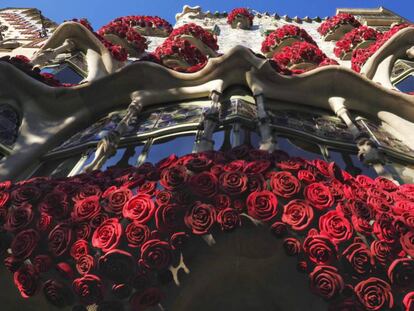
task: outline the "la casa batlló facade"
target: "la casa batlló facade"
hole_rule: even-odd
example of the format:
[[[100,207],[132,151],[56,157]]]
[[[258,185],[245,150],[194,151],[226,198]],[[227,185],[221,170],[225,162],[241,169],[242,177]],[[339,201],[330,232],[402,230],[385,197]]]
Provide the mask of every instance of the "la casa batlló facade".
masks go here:
[[[117,18],[95,31],[85,19],[74,19],[58,25],[35,9],[7,8],[0,10],[0,73],[1,81],[0,126],[0,249],[2,259],[0,301],[3,310],[324,310],[414,310],[414,24],[387,9],[340,9],[330,18],[291,17],[238,8],[230,12],[205,12],[199,7],[184,7],[173,26],[160,17],[131,15]]]

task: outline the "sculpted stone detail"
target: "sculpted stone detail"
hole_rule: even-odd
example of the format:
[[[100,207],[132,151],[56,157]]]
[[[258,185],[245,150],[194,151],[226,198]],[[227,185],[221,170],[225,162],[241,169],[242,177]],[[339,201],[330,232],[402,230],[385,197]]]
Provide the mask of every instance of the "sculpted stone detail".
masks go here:
[[[211,98],[211,105],[208,109],[204,115],[203,125],[204,125],[203,133],[199,141],[196,146],[197,152],[205,151],[214,149],[214,142],[212,138],[214,131],[216,128],[220,118],[221,104],[219,100],[221,93],[217,92],[218,91],[213,91],[210,96]]]

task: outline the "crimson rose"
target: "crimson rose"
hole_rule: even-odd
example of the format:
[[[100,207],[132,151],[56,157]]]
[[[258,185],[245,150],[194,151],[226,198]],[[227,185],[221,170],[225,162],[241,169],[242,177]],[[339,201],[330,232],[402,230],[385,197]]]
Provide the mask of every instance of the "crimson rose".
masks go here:
[[[292,230],[300,231],[305,230],[313,220],[314,214],[312,207],[306,201],[297,199],[291,201],[285,205],[282,217],[282,221],[291,226]]]
[[[385,308],[392,308],[394,304],[394,301],[390,285],[384,281],[375,277],[371,277],[366,280],[364,280],[357,284],[354,289],[355,293],[359,300],[364,306],[368,310],[381,310]]]
[[[171,247],[167,242],[156,239],[150,240],[143,244],[141,248],[141,258],[138,262],[143,266],[153,270],[162,270],[167,268],[170,266],[172,258]]]
[[[216,220],[216,211],[212,205],[202,203],[197,201],[191,208],[187,210],[184,220],[186,225],[191,229],[194,234],[201,235],[207,234],[209,230]]]
[[[102,251],[107,252],[117,247],[122,234],[122,227],[117,218],[110,218],[102,223],[99,227],[96,228],[93,234],[92,239],[92,244],[94,247],[102,249]]]
[[[78,296],[82,303],[89,305],[94,304],[101,301],[103,297],[103,285],[101,280],[97,275],[87,274],[82,277],[75,279],[72,284],[74,293]]]
[[[39,278],[38,273],[34,266],[29,264],[25,264],[17,270],[14,274],[14,282],[20,293],[23,298],[28,298],[34,295],[36,291],[38,286],[38,282]]]
[[[268,221],[272,219],[278,212],[277,208],[278,202],[277,198],[274,193],[267,190],[258,192],[254,192],[249,195],[246,202],[249,215],[254,218],[263,221]]]
[[[304,191],[304,195],[307,200],[317,209],[319,210],[323,210],[328,208],[331,207],[334,202],[332,195],[329,188],[322,183],[314,183],[305,187]]]
[[[123,209],[123,216],[139,223],[145,223],[149,221],[153,215],[155,211],[155,205],[151,198],[151,196],[146,194],[138,194],[130,199],[125,205]]]
[[[322,266],[316,266],[310,275],[310,286],[312,291],[319,295],[323,298],[328,300],[335,297],[343,291],[344,287],[344,281],[339,273],[338,269],[332,266],[320,265]]]
[[[301,185],[300,181],[292,174],[289,172],[278,172],[272,174],[271,177],[270,184],[273,191],[279,196],[286,198],[291,198],[297,194],[300,191]]]

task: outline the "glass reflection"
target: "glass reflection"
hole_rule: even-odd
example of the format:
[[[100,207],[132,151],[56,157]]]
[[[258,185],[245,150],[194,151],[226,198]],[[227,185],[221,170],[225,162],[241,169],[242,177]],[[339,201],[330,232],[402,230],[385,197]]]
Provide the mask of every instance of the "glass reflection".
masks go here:
[[[191,153],[193,150],[195,139],[195,134],[189,134],[191,135],[176,136],[160,139],[155,141],[150,148],[148,155],[145,161],[148,162],[156,163],[174,153],[177,156],[182,156]]]
[[[310,160],[317,159],[324,159],[321,153],[319,146],[316,144],[311,143],[295,138],[296,139],[281,137],[277,137],[278,149],[282,150],[288,153],[292,157],[299,157]]]

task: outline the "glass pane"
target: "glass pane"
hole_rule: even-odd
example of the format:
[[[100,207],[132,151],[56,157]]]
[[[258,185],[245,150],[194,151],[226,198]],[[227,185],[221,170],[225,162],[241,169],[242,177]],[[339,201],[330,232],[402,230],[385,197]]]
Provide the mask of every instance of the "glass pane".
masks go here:
[[[195,133],[190,135],[180,136],[176,136],[158,140],[154,141],[149,151],[146,161],[149,162],[156,163],[172,154],[179,156],[191,153],[192,152],[195,140]]]
[[[329,156],[330,160],[336,163],[341,169],[345,170],[349,173],[354,176],[358,175],[362,173],[362,170],[354,165],[353,159],[352,157],[356,155],[351,153],[347,151],[339,151],[329,150]]]
[[[277,141],[279,149],[284,151],[288,153],[292,157],[299,157],[310,160],[317,159],[324,159],[321,153],[318,145],[311,143],[298,139],[287,138],[281,137],[277,137]]]
[[[354,166],[360,169],[361,170],[361,174],[366,175],[372,178],[374,178],[378,177],[378,176],[374,169],[370,166],[365,165],[362,161],[361,162],[356,154],[352,154],[351,156]]]
[[[59,80],[61,83],[65,83],[78,84],[82,79],[83,81],[83,77],[80,75],[73,69],[69,66],[67,64],[64,68],[55,74],[55,78]]]
[[[120,148],[116,151],[115,155],[108,159],[102,167],[101,170],[103,171],[110,167],[117,165],[117,164],[122,158],[126,150],[126,148]]]
[[[140,146],[136,146],[134,150],[135,150],[135,152],[133,156],[129,158],[128,163],[129,165],[133,166],[137,166],[138,157],[139,157],[142,152],[144,145],[138,145]]]
[[[414,92],[414,76],[411,75],[399,82],[395,85],[400,91],[408,93],[409,92]]]
[[[31,177],[49,176],[57,178],[66,177],[71,171],[78,162],[80,158],[80,155],[76,155],[69,158],[46,161],[42,163],[38,170]]]
[[[221,146],[222,147],[224,140],[224,130],[221,130],[213,133],[214,146],[214,150],[220,150]]]

